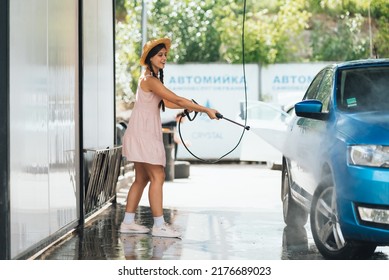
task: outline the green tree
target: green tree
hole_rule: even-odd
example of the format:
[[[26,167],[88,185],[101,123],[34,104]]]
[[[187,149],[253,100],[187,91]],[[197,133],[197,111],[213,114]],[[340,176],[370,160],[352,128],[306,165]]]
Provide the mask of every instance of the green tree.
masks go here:
[[[123,3],[125,5],[120,7],[125,9],[125,18],[122,12],[121,17],[116,19],[115,50],[116,88],[116,95],[117,99],[129,103],[133,101],[135,92],[137,85],[137,81],[140,74],[139,57],[141,46],[142,35],[141,32],[141,0],[137,1],[127,1]],[[121,0],[115,0],[120,2]]]
[[[313,52],[312,60],[345,60],[366,58],[370,56],[370,29],[372,43],[381,57],[389,57],[389,23],[388,19],[389,7],[389,2],[386,0],[325,0],[318,2],[314,0],[310,0],[310,7],[315,13],[312,24],[312,32],[311,41]],[[369,6],[371,20],[369,22]]]
[[[335,24],[331,21],[314,21],[313,24],[314,27],[312,32],[311,41],[313,52],[313,60],[322,61],[340,61],[357,59],[362,58],[367,58],[369,55],[369,44],[367,36],[361,36],[361,26],[364,19],[359,15],[352,17],[348,13],[340,16],[338,20]]]
[[[254,63],[269,64],[281,62],[320,61],[337,61],[366,58],[370,55],[370,37],[380,57],[389,57],[389,2],[385,0],[269,0],[265,1],[247,0],[246,14],[244,14],[244,0],[147,0],[148,24],[147,38],[167,36],[172,39],[172,47],[168,60],[175,63],[194,62],[206,63],[210,62],[239,63],[243,62],[242,40],[243,16],[245,15],[244,59],[246,63]],[[129,101],[133,98],[140,72],[139,62],[142,40],[141,28],[142,0],[116,0],[117,13],[116,36],[116,83],[118,99]],[[369,9],[371,18],[369,23]]]
[[[297,60],[301,60],[297,54],[306,47],[300,39],[296,40],[308,25],[310,14],[305,8],[306,4],[304,0],[272,2],[269,9],[260,2],[256,1],[248,1],[246,14],[245,31],[245,62],[250,62],[266,64],[277,62],[283,62]],[[242,63],[242,49],[241,42],[243,18],[243,1],[238,1],[228,0],[223,9],[218,11],[218,30],[221,35],[222,41],[221,55],[224,60],[231,63]]]
[[[307,4],[305,0],[288,0],[284,1],[280,1],[279,9],[276,15],[274,16],[272,21],[275,28],[273,36],[275,38],[276,44],[277,55],[274,62],[295,62],[309,59],[308,55],[309,53],[309,46],[304,39],[305,31],[308,27],[308,22],[312,15],[311,13],[306,10]]]
[[[373,44],[375,45],[378,56],[383,57],[389,57],[389,16],[388,18],[389,12],[389,2],[386,0],[373,0],[371,6],[371,12],[373,19],[376,19],[376,23],[377,27],[375,33],[373,35],[374,39],[373,40]]]
[[[149,15],[149,22],[148,37],[153,38],[165,35],[171,38],[173,45],[171,55],[171,59],[175,62],[179,63],[188,62],[213,62],[219,60],[219,55],[220,37],[214,25],[214,15],[212,1],[174,0],[153,0]]]

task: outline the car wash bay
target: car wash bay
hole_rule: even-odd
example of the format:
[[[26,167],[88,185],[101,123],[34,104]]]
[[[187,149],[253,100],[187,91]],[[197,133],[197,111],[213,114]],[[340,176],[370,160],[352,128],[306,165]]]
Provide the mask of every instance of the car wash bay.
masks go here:
[[[129,185],[127,184],[118,188],[117,203],[110,205],[89,221],[83,229],[75,232],[33,258],[44,260],[107,260],[130,259],[201,260],[252,260],[323,259],[316,249],[310,231],[309,224],[302,228],[292,229],[285,227],[282,215],[282,205],[280,197],[281,171],[268,169],[266,165],[258,164],[223,164],[210,165],[191,164],[189,178],[177,179],[164,183],[164,213],[166,220],[182,232],[182,239],[156,238],[149,235],[141,235],[119,234],[118,229],[123,216],[126,196]],[[147,192],[144,192],[137,215],[138,221],[147,226],[152,227],[151,213],[148,205]],[[389,247],[378,247],[372,259],[389,259]]]

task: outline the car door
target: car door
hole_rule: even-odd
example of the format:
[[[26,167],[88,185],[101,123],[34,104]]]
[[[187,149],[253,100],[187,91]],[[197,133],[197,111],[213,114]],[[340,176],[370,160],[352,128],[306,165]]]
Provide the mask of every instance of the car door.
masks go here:
[[[312,196],[320,178],[322,162],[321,162],[324,145],[323,145],[326,134],[326,125],[328,121],[296,116],[294,120],[289,126],[293,151],[293,155],[289,157],[290,159],[290,173],[295,185],[291,187],[303,196],[309,198]],[[333,87],[333,70],[330,68],[326,68],[319,73],[313,80],[304,97],[303,100],[315,99],[323,102],[322,113],[328,113],[331,94]]]

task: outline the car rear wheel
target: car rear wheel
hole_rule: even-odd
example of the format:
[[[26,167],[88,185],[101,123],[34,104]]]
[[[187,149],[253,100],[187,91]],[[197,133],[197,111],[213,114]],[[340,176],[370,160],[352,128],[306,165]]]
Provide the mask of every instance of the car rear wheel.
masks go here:
[[[335,187],[327,177],[326,183],[322,183],[315,192],[311,208],[310,219],[312,234],[316,245],[320,253],[327,259],[365,259],[370,257],[374,252],[377,245],[348,241],[344,238],[340,224],[337,208]]]
[[[287,166],[284,159],[282,167],[282,182],[281,197],[283,205],[283,214],[284,222],[289,226],[296,227],[300,227],[306,224],[308,218],[308,214],[303,207],[296,202],[291,195],[290,180],[288,171]]]

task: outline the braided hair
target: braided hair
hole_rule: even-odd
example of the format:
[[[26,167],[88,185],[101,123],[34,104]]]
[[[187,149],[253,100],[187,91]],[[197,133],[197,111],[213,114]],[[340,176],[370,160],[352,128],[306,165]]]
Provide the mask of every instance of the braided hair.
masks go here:
[[[164,83],[163,79],[164,75],[163,73],[163,69],[160,69],[158,75],[154,71],[151,62],[150,58],[156,55],[162,48],[166,48],[165,44],[161,43],[162,44],[159,44],[149,51],[148,55],[146,57],[145,61],[152,75],[157,78],[162,82],[162,84]],[[163,100],[161,100],[158,106],[163,110],[161,111],[165,111],[165,105]]]

